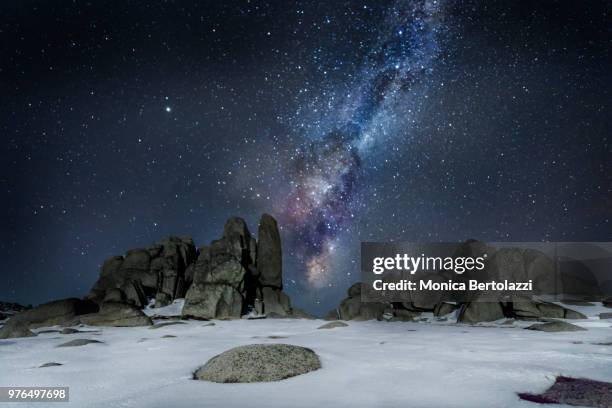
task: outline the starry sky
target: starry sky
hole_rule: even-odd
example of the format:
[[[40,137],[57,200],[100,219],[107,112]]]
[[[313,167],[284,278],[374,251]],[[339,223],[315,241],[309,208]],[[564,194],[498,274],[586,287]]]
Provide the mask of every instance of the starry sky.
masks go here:
[[[0,3],[0,125],[1,137],[0,300],[34,304],[61,297],[85,295],[94,283],[104,258],[147,245],[169,235],[191,235],[199,246],[219,237],[226,218],[236,215],[245,218],[254,233],[260,213],[267,212],[278,218],[283,239],[285,288],[295,305],[319,314],[333,308],[359,275],[359,245],[361,241],[454,241],[472,238],[493,241],[612,241],[612,163],[610,99],[610,6],[608,2],[532,1],[228,1],[100,2],[19,0]]]

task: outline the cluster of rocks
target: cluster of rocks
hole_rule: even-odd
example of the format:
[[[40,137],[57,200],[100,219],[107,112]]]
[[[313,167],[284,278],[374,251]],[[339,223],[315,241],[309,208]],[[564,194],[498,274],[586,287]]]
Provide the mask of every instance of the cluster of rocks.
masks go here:
[[[100,303],[121,302],[140,307],[145,306],[150,298],[155,300],[154,307],[164,307],[177,298],[186,298],[182,313],[185,317],[205,319],[239,318],[245,314],[288,316],[292,313],[289,297],[282,291],[282,253],[280,236],[276,220],[267,213],[261,217],[258,234],[259,243],[251,234],[244,220],[238,217],[230,218],[224,226],[223,237],[197,249],[191,237],[170,237],[148,248],[130,250],[123,256],[115,256],[104,262],[100,276],[88,298]]]
[[[225,224],[223,238],[211,242],[209,246],[199,247],[197,260],[190,268],[189,274],[193,281],[186,294],[183,314],[188,317],[209,319],[214,318],[239,318],[245,314],[276,316],[288,316],[293,314],[289,298],[283,291],[282,272],[282,255],[280,235],[276,221],[272,216],[265,214],[261,218],[258,232],[259,242],[254,239],[242,218],[232,218]]]
[[[43,304],[29,310],[21,311],[10,318],[0,330],[0,338],[34,336],[32,329],[45,326],[61,325],[68,326],[82,325],[103,326],[146,326],[152,324],[151,319],[143,313],[142,308],[154,301],[154,307],[164,307],[177,298],[185,298],[183,316],[187,318],[210,319],[223,319],[240,318],[246,315],[276,317],[303,317],[303,313],[292,309],[289,297],[283,292],[281,240],[276,220],[272,216],[265,214],[261,217],[258,234],[259,242],[252,236],[244,220],[240,218],[230,218],[225,225],[222,238],[197,249],[192,239],[188,237],[169,237],[147,248],[129,250],[124,256],[115,256],[106,260],[103,264],[99,278],[85,299],[64,299]]]
[[[409,302],[361,302],[361,283],[356,283],[348,289],[347,297],[342,301],[337,309],[330,312],[325,318],[332,320],[338,319],[343,320],[395,320],[406,321],[418,319],[423,312],[430,312],[439,317],[451,315],[457,322],[470,324],[497,320],[507,318],[527,320],[535,320],[555,318],[570,319],[582,319],[587,318],[583,314],[557,304],[535,300],[528,297],[513,296],[510,300],[504,298],[497,301],[490,301],[490,292],[486,298],[488,302],[477,297],[469,301],[456,303],[443,301],[435,296],[439,294],[427,295],[422,292],[411,293]],[[536,284],[549,285],[549,280],[553,274],[554,263],[552,259],[541,252],[533,249],[503,248],[497,250],[479,241],[469,240],[459,246],[454,256],[480,257],[484,254],[489,254],[486,264],[486,276],[500,280],[519,277],[526,281],[530,279]],[[586,274],[584,278],[568,277],[569,281],[563,283],[574,290],[578,285],[582,291],[592,290],[593,281]],[[453,279],[462,279],[455,275]]]
[[[145,306],[149,298],[154,298],[157,306],[164,306],[170,303],[174,298],[183,298],[193,278],[187,273],[187,268],[195,262],[197,254],[193,240],[188,237],[169,237],[147,248],[129,250],[124,256],[115,256],[108,259],[104,262],[99,279],[95,284],[88,297],[97,303],[110,302],[118,302],[127,303],[140,307]]]

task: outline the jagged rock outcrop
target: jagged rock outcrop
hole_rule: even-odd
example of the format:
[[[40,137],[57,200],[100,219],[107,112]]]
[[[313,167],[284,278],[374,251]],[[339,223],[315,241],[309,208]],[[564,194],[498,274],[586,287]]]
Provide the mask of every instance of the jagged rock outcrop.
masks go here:
[[[89,298],[100,303],[107,301],[117,302],[122,301],[140,307],[144,306],[149,297],[157,299],[157,306],[164,306],[170,303],[174,299],[184,296],[188,286],[185,275],[187,267],[194,262],[197,254],[193,240],[189,237],[180,237],[171,236],[147,248],[128,250],[124,256],[115,256],[106,260],[102,267],[100,277],[92,289]]]
[[[259,225],[259,243],[253,238],[244,220],[236,217],[227,220],[222,238],[214,241],[208,246],[201,247],[196,262],[189,272],[193,274],[193,282],[186,294],[183,312],[185,316],[208,319],[217,318],[238,318],[247,313],[268,314],[281,317],[292,315],[289,297],[282,291],[282,254],[280,236],[276,221],[270,215],[264,214]]]
[[[114,256],[105,261],[101,269],[101,273],[88,298],[102,305],[109,303],[125,303],[141,308],[153,300],[155,308],[169,305],[176,298],[185,297],[183,316],[204,319],[219,318],[224,319],[239,318],[246,313],[255,313],[260,316],[267,314],[277,317],[290,317],[293,313],[288,296],[282,290],[282,253],[280,236],[276,220],[268,214],[263,214],[259,226],[259,242],[252,236],[243,218],[231,217],[225,224],[222,238],[196,249],[193,240],[187,237],[169,237],[147,248],[130,250],[123,256]]]

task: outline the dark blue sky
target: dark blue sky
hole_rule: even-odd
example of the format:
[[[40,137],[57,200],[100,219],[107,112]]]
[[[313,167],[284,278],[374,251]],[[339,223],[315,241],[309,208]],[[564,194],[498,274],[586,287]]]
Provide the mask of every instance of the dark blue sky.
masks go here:
[[[0,6],[0,128],[2,133],[0,189],[2,218],[0,222],[1,300],[33,303],[88,293],[105,258],[171,235],[192,235],[199,246],[219,237],[224,221],[231,215],[244,216],[254,233],[260,213],[267,212],[279,217],[285,246],[285,284],[294,303],[315,312],[333,308],[351,282],[358,279],[358,253],[360,240],[446,241],[473,238],[498,241],[612,241],[612,149],[610,143],[610,5],[606,2],[452,2],[448,3],[371,1],[321,2],[266,1],[190,2],[76,2],[5,1]],[[304,209],[294,200],[322,193]]]

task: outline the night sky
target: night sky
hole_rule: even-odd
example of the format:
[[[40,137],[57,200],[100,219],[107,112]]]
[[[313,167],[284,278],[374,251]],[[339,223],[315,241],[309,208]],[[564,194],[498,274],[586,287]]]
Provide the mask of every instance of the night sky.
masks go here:
[[[33,303],[86,294],[96,280],[102,260],[131,248],[146,246],[169,235],[191,235],[200,246],[220,237],[225,219],[234,215],[244,217],[255,234],[260,213],[269,212],[279,220],[284,246],[285,286],[294,304],[319,314],[335,306],[351,283],[359,279],[359,241],[455,241],[470,238],[493,241],[612,241],[612,192],[610,6],[606,1],[539,2],[349,1],[202,1],[198,2],[36,1],[19,0],[0,3],[0,129],[2,133],[0,189],[0,300]]]

